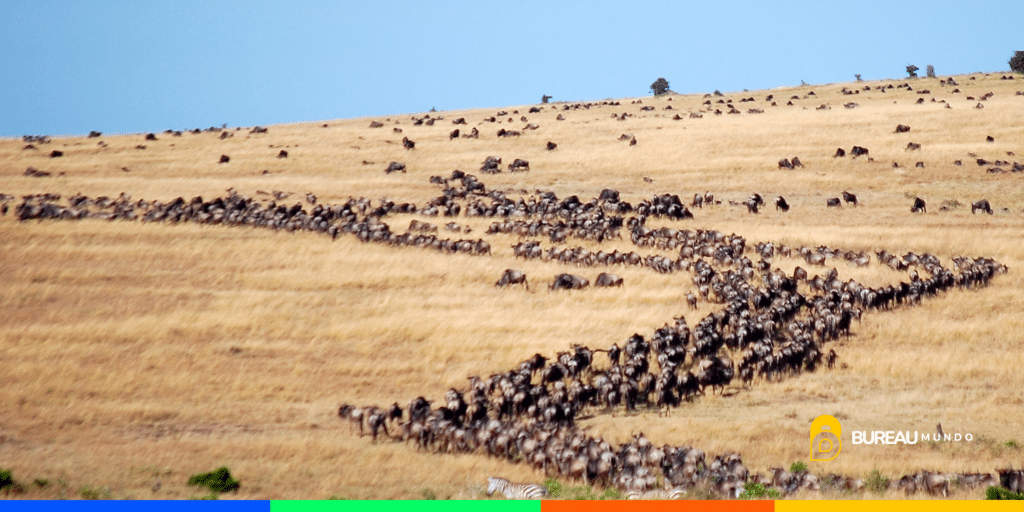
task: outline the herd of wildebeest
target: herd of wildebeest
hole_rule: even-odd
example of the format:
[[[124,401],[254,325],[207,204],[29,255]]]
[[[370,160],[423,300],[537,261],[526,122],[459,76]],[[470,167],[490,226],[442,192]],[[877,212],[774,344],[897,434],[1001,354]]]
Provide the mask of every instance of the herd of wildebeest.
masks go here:
[[[301,203],[287,204],[288,193],[258,191],[252,197],[231,189],[223,197],[162,200],[133,199],[127,192],[113,198],[44,194],[24,195],[16,205],[12,196],[0,194],[0,213],[13,212],[19,220],[104,220],[244,226],[319,233],[335,239],[350,234],[360,241],[490,257],[492,244],[483,238],[450,237],[474,232],[455,219],[491,218],[483,237],[514,235],[521,239],[511,247],[514,258],[552,262],[581,269],[644,268],[660,274],[689,273],[694,288],[683,295],[692,313],[702,300],[720,308],[692,323],[681,314],[650,333],[593,348],[577,345],[553,355],[535,354],[504,373],[470,377],[467,387],[450,389],[439,404],[418,396],[404,408],[396,402],[389,407],[341,405],[337,414],[362,435],[414,443],[418,449],[449,453],[478,453],[532,466],[544,474],[617,489],[637,495],[661,492],[672,498],[698,487],[733,497],[751,480],[787,493],[828,488],[856,492],[865,488],[864,480],[833,474],[823,477],[771,467],[768,474],[750,474],[737,452],[710,455],[692,446],[658,446],[640,432],[630,442],[616,446],[579,428],[578,419],[599,414],[627,414],[640,409],[667,413],[708,393],[738,393],[756,384],[835,367],[839,356],[829,343],[849,335],[863,314],[910,307],[944,292],[983,287],[1008,268],[989,257],[953,257],[951,269],[933,254],[871,252],[825,247],[791,247],[775,241],[748,241],[745,237],[713,230],[647,226],[649,218],[678,223],[694,217],[692,209],[722,206],[711,192],[697,193],[687,205],[677,194],[665,193],[631,204],[610,188],[589,200],[542,191],[514,198],[499,190],[492,190],[473,175],[456,169],[450,175],[429,177],[441,192],[424,205],[353,197],[340,204],[325,204],[310,192]],[[892,482],[891,488],[947,495],[952,484],[969,487],[1001,484],[1014,491],[1024,490],[1024,471],[1007,469],[995,474],[951,474],[923,471]],[[905,276],[898,284],[875,287],[839,277],[835,261],[863,268],[873,261]],[[547,288],[552,292],[589,288],[592,278],[571,273],[556,273]],[[524,272],[509,267],[502,272],[494,286],[530,285]],[[448,219],[441,229],[453,235],[442,237],[434,222],[412,219],[405,230],[391,228],[401,215]],[[595,287],[622,287],[629,284],[612,272],[592,274]],[[766,200],[755,192],[743,201],[727,201],[756,215]],[[815,275],[798,266],[790,274],[773,265],[780,258],[801,258]],[[860,206],[856,194],[844,190],[825,207]],[[502,159],[488,155],[479,171],[487,175],[502,172]],[[1024,165],[978,159],[978,163],[1021,172]],[[795,169],[805,165],[798,156],[780,160],[779,169]],[[510,172],[530,171],[529,161],[517,158],[507,166]],[[984,199],[972,203],[972,212],[994,213],[990,202]],[[454,130],[449,139],[480,137],[476,128],[469,132]],[[777,211],[788,212],[791,204],[781,195],[774,200]],[[414,124],[433,124],[444,117],[413,117]],[[925,200],[916,197],[910,211],[926,213]],[[392,161],[384,172],[405,172],[405,164]],[[851,156],[870,158],[868,149],[854,145]],[[482,122],[500,123],[509,113],[502,111]],[[591,104],[562,105],[562,111],[591,108]],[[26,176],[43,177],[49,174],[29,167]],[[28,145],[49,143],[46,137],[31,137]],[[413,151],[416,143],[404,136],[402,146]],[[571,239],[586,241],[591,248],[569,245]],[[502,128],[499,138],[520,135]],[[910,133],[910,126],[898,125],[896,133]],[[625,133],[622,138],[635,146],[637,138]],[[717,100],[736,114],[732,101]],[[634,248],[622,251],[627,235]],[[833,157],[846,157],[842,147]],[[906,151],[921,149],[911,142]],[[660,479],[665,491],[654,489]],[[259,126],[250,133],[267,133]],[[374,120],[371,129],[385,126]],[[531,122],[524,130],[540,128]]]

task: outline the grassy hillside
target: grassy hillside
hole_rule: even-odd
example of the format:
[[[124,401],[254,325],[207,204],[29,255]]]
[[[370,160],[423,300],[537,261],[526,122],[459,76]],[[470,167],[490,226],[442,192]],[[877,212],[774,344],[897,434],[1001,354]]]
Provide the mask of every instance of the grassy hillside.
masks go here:
[[[609,441],[624,442],[641,429],[656,444],[691,444],[711,453],[736,450],[753,472],[807,458],[809,422],[819,414],[833,414],[850,430],[909,430],[972,433],[974,442],[901,446],[843,446],[841,457],[810,469],[862,477],[875,467],[891,478],[923,468],[959,472],[1024,465],[1024,316],[1024,242],[1024,173],[1009,172],[1013,162],[1024,162],[1024,81],[979,74],[956,77],[956,88],[925,79],[820,85],[762,91],[617,100],[619,105],[555,103],[532,115],[525,106],[431,114],[445,119],[417,127],[410,116],[269,126],[266,134],[230,128],[225,132],[59,138],[26,150],[24,140],[0,140],[0,193],[12,194],[11,209],[27,194],[49,193],[156,200],[226,195],[228,189],[270,200],[256,191],[292,193],[283,203],[295,204],[310,191],[326,204],[361,196],[424,204],[439,193],[428,177],[463,170],[514,199],[547,190],[586,201],[610,187],[634,204],[655,194],[713,193],[723,204],[693,210],[696,219],[678,222],[650,219],[649,226],[718,230],[758,241],[870,251],[933,253],[949,268],[953,256],[992,257],[1011,268],[985,289],[944,293],[915,307],[865,315],[849,339],[833,343],[842,367],[817,372],[698,399],[660,417],[657,410],[597,415],[580,422]],[[680,313],[695,322],[719,307],[702,301],[698,311],[687,310],[685,294],[694,288],[688,273],[660,275],[640,267],[611,270],[625,278],[624,288],[549,294],[545,285],[563,270],[594,278],[601,269],[513,259],[514,235],[483,235],[492,218],[453,219],[492,243],[493,256],[448,255],[428,250],[359,243],[355,238],[234,227],[93,220],[19,222],[10,213],[0,220],[0,468],[11,468],[31,498],[78,497],[82,487],[109,489],[111,497],[179,499],[202,493],[185,485],[188,476],[226,465],[242,483],[239,499],[476,497],[490,474],[521,481],[543,481],[543,474],[478,455],[437,455],[395,442],[369,443],[336,417],[338,403],[405,405],[419,394],[439,401],[448,387],[466,387],[467,377],[507,371],[536,352],[551,356],[575,343],[601,349],[637,333],[648,335]],[[831,261],[841,276],[877,286],[906,278],[874,261],[865,269]],[[739,204],[751,193],[786,197],[793,210],[752,215]],[[480,174],[479,165],[489,155],[530,160],[529,173]],[[495,289],[494,282],[507,267],[526,271],[532,288]],[[399,233],[414,219],[443,224],[446,219],[393,214],[384,219]],[[844,189],[860,196],[860,207],[825,208]],[[832,158],[837,148],[868,147],[872,159]],[[499,128],[520,130],[529,122],[541,126],[516,138],[496,138]],[[989,199],[995,215],[971,215],[970,202]],[[1004,173],[989,173],[976,159],[1009,161]],[[448,140],[450,130],[475,128],[480,138]],[[599,248],[633,250],[628,234]],[[928,214],[910,214],[914,196],[928,200]],[[804,168],[780,170],[777,161],[798,156]],[[390,161],[405,162],[408,173],[384,174]],[[780,257],[775,264],[789,272],[803,260]],[[636,136],[635,147],[617,139],[625,132]],[[25,177],[28,166],[52,175]],[[403,149],[402,137],[416,141],[415,150]],[[51,481],[42,489],[30,483],[35,477]],[[897,123],[911,126],[910,133],[894,133]],[[569,241],[596,251],[596,242]],[[494,124],[482,120],[507,110]]]

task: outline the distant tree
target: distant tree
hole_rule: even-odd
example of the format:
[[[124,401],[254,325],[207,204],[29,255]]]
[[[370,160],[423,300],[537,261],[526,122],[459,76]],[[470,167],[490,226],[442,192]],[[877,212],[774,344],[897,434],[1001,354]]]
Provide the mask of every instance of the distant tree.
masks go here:
[[[918,67],[912,64],[908,65],[907,64],[906,70],[910,78],[915,78],[919,76],[915,73],[920,69]]]
[[[1010,69],[1015,72],[1024,73],[1024,51],[1016,51],[1013,57],[1009,61]]]
[[[664,78],[658,78],[655,82],[651,84],[650,88],[653,92],[655,96],[659,96],[665,94],[670,90],[670,86],[668,81]]]
[[[547,104],[552,97],[553,96],[546,95],[542,95],[542,102],[543,104]]]
[[[856,81],[858,82],[862,82],[861,74],[855,74]]]
[[[931,78],[935,78],[936,77],[935,70],[934,66],[930,64],[926,66],[926,73],[927,77]]]

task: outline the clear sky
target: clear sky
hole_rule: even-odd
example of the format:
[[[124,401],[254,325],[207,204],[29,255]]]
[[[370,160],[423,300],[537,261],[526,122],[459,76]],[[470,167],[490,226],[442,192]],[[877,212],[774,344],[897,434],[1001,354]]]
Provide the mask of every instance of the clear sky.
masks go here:
[[[905,78],[907,64],[934,65],[938,75],[1006,71],[1013,51],[1022,49],[1023,0],[956,2],[931,1],[753,2],[728,1],[674,2],[465,1],[425,2],[184,1],[96,1],[58,2],[5,0],[0,9],[0,138],[34,134],[133,133],[227,125],[245,126],[469,108],[537,104],[544,93],[567,101],[644,96],[655,79],[664,76],[679,93],[729,92],[794,85],[852,81],[858,72],[864,79]]]

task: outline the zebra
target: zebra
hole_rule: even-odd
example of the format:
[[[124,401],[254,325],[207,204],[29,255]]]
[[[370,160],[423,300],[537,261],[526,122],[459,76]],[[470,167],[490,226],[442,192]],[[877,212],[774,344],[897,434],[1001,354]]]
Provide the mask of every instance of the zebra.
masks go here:
[[[496,477],[488,477],[488,495],[492,495],[495,491],[499,491],[504,495],[506,499],[536,499],[547,495],[548,493],[544,486],[537,484],[523,484],[513,483],[505,479]]]

